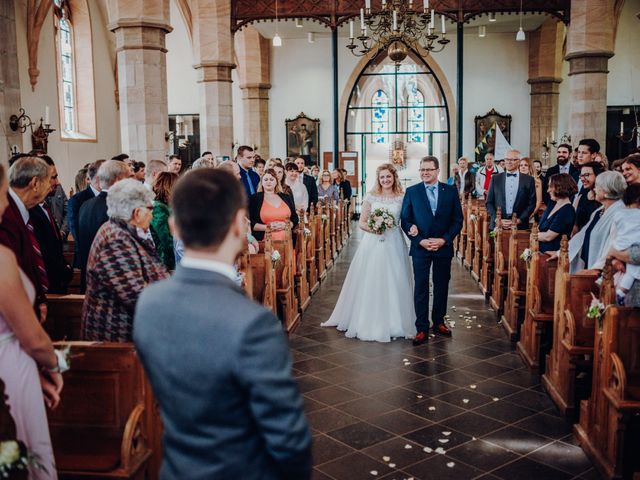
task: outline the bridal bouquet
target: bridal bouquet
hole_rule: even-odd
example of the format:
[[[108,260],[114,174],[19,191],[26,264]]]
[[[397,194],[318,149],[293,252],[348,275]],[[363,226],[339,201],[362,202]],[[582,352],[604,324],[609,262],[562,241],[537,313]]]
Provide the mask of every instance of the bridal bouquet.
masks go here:
[[[368,226],[372,232],[379,235],[383,235],[386,231],[395,228],[396,225],[394,216],[385,208],[378,208],[371,212],[368,221]],[[383,238],[380,240],[383,241]]]

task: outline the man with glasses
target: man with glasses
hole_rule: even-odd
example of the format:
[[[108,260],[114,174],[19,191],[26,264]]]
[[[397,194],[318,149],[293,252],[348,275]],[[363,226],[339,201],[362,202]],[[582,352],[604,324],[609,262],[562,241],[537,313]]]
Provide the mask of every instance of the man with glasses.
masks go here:
[[[519,163],[521,156],[520,152],[516,150],[510,150],[505,156],[505,172],[492,176],[487,197],[486,206],[490,216],[490,226],[491,230],[495,229],[497,209],[501,208],[502,218],[502,227],[509,230],[512,225],[512,214],[516,215],[517,228],[523,230],[527,229],[529,225],[529,220],[535,208],[536,202],[535,182],[532,176],[519,173]]]
[[[403,203],[401,215],[401,227],[411,240],[410,254],[412,258],[414,275],[414,303],[416,314],[416,336],[412,344],[416,346],[428,342],[429,320],[429,304],[430,274],[433,269],[433,308],[431,317],[434,335],[451,336],[451,331],[444,323],[448,294],[448,286],[451,274],[451,262],[454,253],[452,243],[462,228],[463,218],[461,204],[456,187],[438,181],[439,171],[439,160],[432,156],[426,156],[421,160],[420,171],[422,182],[407,189]]]
[[[593,161],[582,165],[579,177],[582,185],[573,201],[573,205],[576,211],[576,221],[573,232],[574,234],[584,227],[588,222],[593,212],[602,205],[594,199],[594,194],[590,195],[595,186],[596,177],[605,170],[600,163]]]

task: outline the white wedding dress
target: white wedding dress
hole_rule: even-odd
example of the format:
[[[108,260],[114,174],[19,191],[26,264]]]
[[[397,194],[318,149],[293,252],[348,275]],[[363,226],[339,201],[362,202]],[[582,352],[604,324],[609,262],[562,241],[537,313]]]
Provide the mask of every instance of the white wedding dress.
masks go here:
[[[413,338],[416,332],[415,325],[415,312],[413,298],[413,276],[406,242],[399,225],[403,196],[391,198],[367,194],[363,210],[370,206],[370,211],[380,208],[386,208],[395,218],[396,227],[386,231],[383,236],[365,232],[358,249],[352,261],[335,308],[330,318],[320,325],[324,327],[336,326],[338,330],[345,331],[347,337],[369,341],[388,342],[394,338]]]

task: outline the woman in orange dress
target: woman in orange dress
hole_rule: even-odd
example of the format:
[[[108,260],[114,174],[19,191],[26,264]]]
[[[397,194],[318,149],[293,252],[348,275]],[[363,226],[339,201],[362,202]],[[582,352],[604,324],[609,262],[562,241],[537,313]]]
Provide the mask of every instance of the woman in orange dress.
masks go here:
[[[289,223],[294,229],[297,225],[299,220],[295,208],[293,200],[290,196],[283,193],[275,171],[272,169],[267,169],[263,175],[261,182],[258,188],[258,192],[251,197],[249,210],[252,229],[257,240],[262,240],[265,232],[268,226],[271,228],[273,240],[285,240],[285,228]]]

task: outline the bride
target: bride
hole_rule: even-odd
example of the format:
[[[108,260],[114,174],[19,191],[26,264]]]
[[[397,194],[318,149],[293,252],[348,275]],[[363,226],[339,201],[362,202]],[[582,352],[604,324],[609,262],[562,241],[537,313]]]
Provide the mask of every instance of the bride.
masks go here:
[[[414,323],[415,317],[413,298],[413,280],[407,246],[402,232],[399,226],[401,209],[404,196],[395,166],[387,163],[379,166],[376,172],[376,185],[366,197],[363,203],[359,226],[365,233],[353,259],[334,310],[330,318],[320,326],[336,326],[338,330],[345,331],[347,337],[370,341],[388,342],[395,337],[413,338],[416,332]],[[377,209],[385,209],[394,216],[394,226],[381,235],[373,232],[368,225],[369,216]]]

